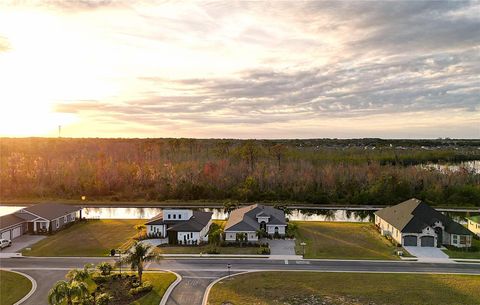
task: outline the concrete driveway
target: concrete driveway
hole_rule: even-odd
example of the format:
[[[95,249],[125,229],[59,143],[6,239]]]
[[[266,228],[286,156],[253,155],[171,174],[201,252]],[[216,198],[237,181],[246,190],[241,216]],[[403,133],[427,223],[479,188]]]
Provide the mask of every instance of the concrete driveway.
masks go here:
[[[12,253],[19,252],[23,249],[32,245],[45,238],[46,238],[46,236],[40,235],[23,235],[13,240],[12,241],[12,245],[9,247],[2,249],[3,254],[4,253]]]
[[[271,255],[280,255],[284,256],[291,255],[295,255],[295,240],[286,240],[278,239],[276,240],[267,240],[268,243],[271,251]]]
[[[416,247],[404,246],[404,247],[411,255],[416,256],[419,260],[420,261],[443,261],[450,262],[448,255],[444,253],[441,249],[434,247]]]

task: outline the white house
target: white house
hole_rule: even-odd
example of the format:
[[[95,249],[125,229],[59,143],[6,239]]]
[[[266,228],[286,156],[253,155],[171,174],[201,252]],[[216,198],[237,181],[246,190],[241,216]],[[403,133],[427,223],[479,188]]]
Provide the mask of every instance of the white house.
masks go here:
[[[39,234],[52,233],[61,229],[81,217],[81,212],[82,208],[70,205],[66,205],[57,203],[39,203],[26,208],[24,208],[14,213],[6,215],[0,217],[0,237],[3,239],[10,239],[12,240],[26,233]]]
[[[472,234],[468,229],[441,213],[430,207],[418,199],[411,199],[396,205],[385,208],[379,211],[375,212],[375,223],[382,235],[389,236],[399,244],[403,246],[438,247],[442,245],[449,245],[457,247],[470,247],[472,240]]]
[[[160,213],[145,223],[147,231],[147,235],[154,238],[166,239],[171,244],[182,244],[186,245],[199,244],[203,242],[208,242],[208,233],[212,220],[212,212],[195,211],[188,209],[165,209]]]
[[[285,217],[285,213],[281,210],[268,206],[257,204],[249,206],[237,209],[231,212],[230,216],[225,226],[224,233],[225,231],[225,240],[231,242],[236,241],[239,233],[243,233],[246,234],[247,242],[258,242],[257,230],[263,229],[270,235],[284,236],[285,234],[287,223]]]

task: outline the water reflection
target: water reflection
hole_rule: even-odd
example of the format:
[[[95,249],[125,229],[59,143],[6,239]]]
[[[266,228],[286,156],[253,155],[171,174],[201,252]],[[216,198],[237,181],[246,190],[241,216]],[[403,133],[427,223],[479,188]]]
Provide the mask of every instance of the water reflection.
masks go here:
[[[343,209],[285,209],[286,215],[290,221],[325,221],[348,222],[374,222],[374,210],[361,210],[357,209],[353,210]],[[149,219],[155,216],[161,212],[163,208],[139,207],[87,207],[82,210],[82,216],[88,219]],[[199,210],[207,211],[213,213],[213,219],[220,220],[224,220],[228,219],[228,215],[223,208],[199,208]],[[442,212],[461,224],[466,224],[465,218],[478,213],[458,212]],[[0,216],[12,213],[22,208],[22,206],[0,206]]]

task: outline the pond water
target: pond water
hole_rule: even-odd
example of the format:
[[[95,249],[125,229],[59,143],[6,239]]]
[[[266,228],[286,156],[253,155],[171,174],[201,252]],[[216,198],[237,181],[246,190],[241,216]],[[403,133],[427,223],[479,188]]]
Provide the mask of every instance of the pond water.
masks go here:
[[[287,217],[290,221],[327,221],[350,222],[373,222],[375,209],[367,209],[363,210],[357,208],[355,209],[289,209],[286,211]],[[162,208],[144,207],[89,207],[82,210],[82,216],[88,219],[150,219],[162,211]],[[223,208],[199,208],[199,210],[213,212],[213,219],[220,220],[228,219],[228,215]],[[465,217],[470,216],[467,212],[444,212],[458,222],[465,223]],[[0,206],[0,216],[12,213],[22,208],[21,206],[11,207],[13,206]]]
[[[453,163],[441,164],[431,163],[419,165],[421,168],[428,169],[432,169],[437,170],[444,173],[444,172],[451,171],[455,172],[460,170],[463,169],[473,172],[478,173],[480,173],[480,160],[475,160],[473,161],[469,161],[457,163]]]

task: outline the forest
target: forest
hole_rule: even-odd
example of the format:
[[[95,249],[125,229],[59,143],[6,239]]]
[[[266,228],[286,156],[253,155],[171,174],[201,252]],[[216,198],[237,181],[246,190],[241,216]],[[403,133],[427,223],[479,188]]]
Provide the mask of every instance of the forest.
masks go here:
[[[394,204],[412,197],[418,198],[435,205],[462,206],[480,206],[480,172],[462,166],[438,169],[425,165],[430,164],[460,164],[465,161],[480,160],[480,140],[458,140],[452,139],[416,140],[356,139],[349,140],[329,139],[263,140],[208,139],[172,139],[26,138],[0,138],[0,200],[17,200],[79,199],[83,196],[93,201],[133,201],[200,200],[220,202],[269,202],[323,204],[370,205]]]

